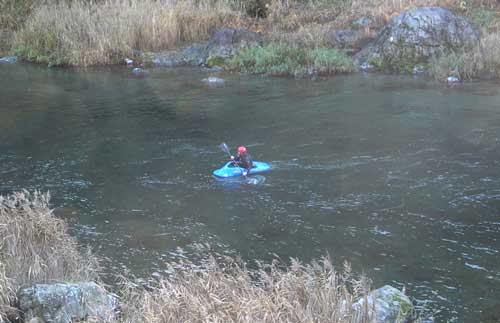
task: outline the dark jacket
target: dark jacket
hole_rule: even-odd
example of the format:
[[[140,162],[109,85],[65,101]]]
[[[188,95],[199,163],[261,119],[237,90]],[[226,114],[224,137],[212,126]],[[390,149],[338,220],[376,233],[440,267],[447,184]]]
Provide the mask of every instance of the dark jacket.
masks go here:
[[[253,165],[252,159],[250,155],[250,154],[247,153],[242,155],[239,154],[236,156],[234,160],[239,167],[247,169],[249,172]]]

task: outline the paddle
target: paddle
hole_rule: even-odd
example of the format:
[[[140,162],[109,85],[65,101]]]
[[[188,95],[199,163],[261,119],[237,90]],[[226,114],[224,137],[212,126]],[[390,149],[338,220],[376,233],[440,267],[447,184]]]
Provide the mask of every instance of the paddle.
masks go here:
[[[230,157],[232,156],[230,150],[230,149],[227,144],[223,142],[223,143],[220,144],[219,147],[223,152],[227,153]],[[248,176],[244,175],[244,170],[238,165],[239,164],[233,161],[233,165],[234,164],[238,167],[242,174],[245,178]]]
[[[230,148],[228,147],[226,143],[225,144],[224,142],[220,144],[219,147],[222,151],[226,153],[230,156],[232,156],[230,152]]]

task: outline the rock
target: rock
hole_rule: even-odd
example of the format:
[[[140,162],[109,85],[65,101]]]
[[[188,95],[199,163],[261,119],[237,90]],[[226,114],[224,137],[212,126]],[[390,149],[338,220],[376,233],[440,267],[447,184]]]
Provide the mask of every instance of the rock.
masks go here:
[[[148,75],[149,75],[149,71],[145,69],[136,67],[132,71],[133,75],[137,76],[138,77],[144,77]]]
[[[362,30],[346,29],[340,30],[335,30],[335,47],[343,49],[347,49],[355,53],[362,49],[362,48],[372,40],[373,40],[373,36],[368,32]]]
[[[446,80],[447,82],[448,83],[459,83],[460,81],[461,80],[457,77],[453,76],[449,76],[449,78],[448,76]]]
[[[365,16],[358,19],[354,20],[351,24],[353,28],[360,29],[377,29],[379,25],[376,20],[372,17],[368,16]]]
[[[412,73],[415,75],[423,74],[427,72],[427,70],[426,66],[422,65],[423,64],[418,64],[413,67]]]
[[[73,321],[82,320],[91,317],[104,321],[114,316],[115,311],[118,307],[118,302],[116,297],[106,292],[106,290],[93,282],[81,282],[83,283],[59,284],[36,284],[31,287],[21,289],[18,294],[19,304],[20,310],[24,313],[26,323],[35,320],[42,323],[69,323]]]
[[[408,316],[413,311],[413,305],[411,301],[404,293],[393,287],[388,285],[382,287],[371,292],[366,298],[368,307],[369,314],[374,318],[373,322],[380,323],[389,323],[398,322]],[[352,305],[359,313],[363,313],[365,310],[365,299],[363,298]]]
[[[187,66],[206,66],[210,67],[223,65],[224,60],[238,54],[243,47],[251,45],[257,45],[262,43],[262,39],[259,34],[252,32],[245,28],[221,28],[215,32],[208,42],[194,44],[180,51],[174,51],[155,55],[153,59],[154,64],[158,66],[168,67]]]
[[[224,79],[212,76],[209,77],[202,80],[203,83],[211,85],[222,85],[226,82],[225,81]]]
[[[10,63],[14,63],[17,62],[18,59],[17,56],[8,56],[4,57],[0,57],[0,64],[4,63],[6,64]]]
[[[361,71],[368,72],[373,71],[375,70],[375,66],[374,66],[367,62],[364,62],[360,64],[359,68]]]
[[[126,65],[130,65],[129,66],[134,64],[134,61],[132,59],[126,58],[125,57],[124,61]]]
[[[411,71],[414,65],[428,63],[429,58],[457,50],[463,51],[471,48],[479,41],[479,34],[475,28],[463,18],[455,15],[451,11],[438,7],[423,7],[409,10],[392,19],[390,23],[381,31],[374,41],[363,48],[355,57],[355,61],[359,64],[367,62],[381,69],[406,70]]]

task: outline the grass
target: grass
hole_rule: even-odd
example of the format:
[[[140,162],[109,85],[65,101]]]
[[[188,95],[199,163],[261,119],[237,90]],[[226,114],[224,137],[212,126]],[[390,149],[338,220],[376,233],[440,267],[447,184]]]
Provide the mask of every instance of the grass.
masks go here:
[[[367,293],[370,285],[366,279],[354,279],[348,266],[341,274],[335,270],[328,258],[305,266],[294,259],[288,269],[282,269],[277,262],[267,266],[263,265],[256,271],[248,269],[245,265],[230,258],[225,260],[223,266],[213,258],[209,258],[198,271],[180,271],[168,278],[160,280],[156,286],[142,289],[133,286],[123,294],[127,307],[123,314],[124,322],[149,322],[153,323],[182,322],[327,322],[373,322],[369,309],[357,311],[352,308],[353,302]]]
[[[64,221],[55,217],[49,206],[49,194],[19,192],[9,196],[0,196],[0,313],[2,308],[6,308],[15,301],[17,291],[20,286],[27,285],[37,282],[42,283],[47,282],[93,280],[98,278],[98,264],[96,258],[87,252],[80,252],[76,242],[67,232],[67,227]]]
[[[53,65],[72,65],[83,66],[121,63],[125,57],[132,57],[134,49],[152,51],[173,48],[184,43],[206,39],[217,27],[234,23],[238,18],[238,14],[233,8],[230,1],[220,0],[191,0],[185,1],[163,0],[105,0],[92,4],[80,0],[71,2],[51,2],[38,6],[17,33],[12,45],[17,54],[31,61]]]
[[[371,287],[370,281],[363,276],[358,277],[352,273],[349,265],[345,264],[342,271],[336,271],[328,257],[306,265],[292,259],[290,267],[276,262],[268,265],[260,264],[254,269],[249,269],[241,260],[220,256],[209,256],[200,265],[188,261],[172,264],[171,274],[159,279],[155,284],[143,287],[126,280],[117,288],[121,299],[121,314],[112,322],[119,323],[216,322],[274,322],[278,323],[313,322],[373,322],[375,318],[373,309],[365,306],[361,308],[352,306],[355,301],[366,297]],[[99,281],[96,258],[87,252],[82,252],[75,240],[68,235],[66,222],[54,216],[49,206],[49,194],[20,192],[0,197],[0,322],[5,322],[4,311],[14,304],[17,290],[22,286],[40,282]]]
[[[322,75],[329,74],[345,73],[355,71],[354,65],[349,57],[343,53],[335,49],[329,48],[304,48],[292,46],[284,43],[272,43],[267,45],[252,47],[245,49],[227,62],[228,68],[254,74],[265,74],[279,76],[284,76],[291,75],[299,77],[314,73]]]
[[[483,78],[492,79],[500,79],[500,33],[493,33],[483,36],[480,42],[473,50],[469,52],[451,53],[435,59],[431,62],[431,73],[437,80],[444,80],[449,76],[454,76],[464,80]]]

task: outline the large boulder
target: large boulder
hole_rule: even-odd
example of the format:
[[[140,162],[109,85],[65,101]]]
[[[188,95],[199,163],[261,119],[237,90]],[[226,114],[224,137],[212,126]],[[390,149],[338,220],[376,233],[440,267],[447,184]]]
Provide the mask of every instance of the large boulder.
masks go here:
[[[225,59],[229,58],[239,53],[242,48],[251,45],[258,45],[262,43],[262,39],[260,35],[245,28],[221,28],[215,32],[209,41],[192,45],[179,52],[177,51],[159,54],[154,54],[153,61],[155,65],[167,67],[186,66],[209,66],[209,67],[221,65]]]
[[[108,293],[100,286],[93,282],[81,282],[83,283],[59,284],[36,284],[31,287],[22,289],[18,292],[19,308],[24,314],[25,321],[28,322],[32,320],[44,323],[68,323],[93,318],[103,322],[107,321],[113,317],[118,306],[118,301],[116,297]]]
[[[370,292],[368,296],[357,301],[353,306],[360,314],[368,310],[368,313],[375,323],[391,323],[403,321],[406,317],[410,315],[413,310],[413,305],[410,299],[401,291],[389,285],[384,286],[371,292]]]
[[[383,69],[412,70],[415,65],[428,63],[429,59],[449,52],[467,50],[474,46],[479,41],[479,33],[467,20],[454,14],[450,11],[439,7],[422,7],[409,10],[392,19],[390,23],[380,32],[376,39],[365,47],[356,55],[355,60],[359,65],[368,64]]]

